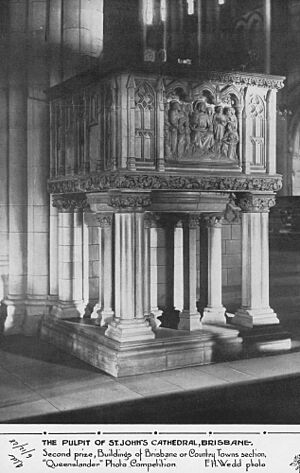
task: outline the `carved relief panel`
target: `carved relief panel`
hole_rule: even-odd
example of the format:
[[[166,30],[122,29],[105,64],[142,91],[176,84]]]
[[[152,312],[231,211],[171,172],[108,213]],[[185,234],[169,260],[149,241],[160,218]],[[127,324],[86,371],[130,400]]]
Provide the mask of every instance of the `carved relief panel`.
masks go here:
[[[165,100],[165,159],[169,161],[186,161],[239,164],[239,155],[238,144],[240,139],[239,130],[239,122],[241,107],[241,97],[239,91],[231,86],[227,87],[213,86],[209,84],[190,88],[177,84],[166,89]]]

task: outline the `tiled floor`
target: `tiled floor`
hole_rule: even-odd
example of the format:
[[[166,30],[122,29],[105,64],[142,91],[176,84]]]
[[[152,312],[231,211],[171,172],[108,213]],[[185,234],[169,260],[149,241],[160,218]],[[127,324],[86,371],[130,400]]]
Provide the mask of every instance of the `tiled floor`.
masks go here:
[[[290,375],[300,375],[300,355],[299,351],[278,355],[220,363],[212,365],[181,369],[165,372],[116,379],[58,350],[47,343],[36,339],[16,337],[11,337],[2,340],[0,344],[0,422],[4,423],[21,419],[26,422],[26,417],[31,417],[75,410],[144,399],[162,395],[184,395],[189,392],[201,392],[205,390],[241,385],[254,381]]]

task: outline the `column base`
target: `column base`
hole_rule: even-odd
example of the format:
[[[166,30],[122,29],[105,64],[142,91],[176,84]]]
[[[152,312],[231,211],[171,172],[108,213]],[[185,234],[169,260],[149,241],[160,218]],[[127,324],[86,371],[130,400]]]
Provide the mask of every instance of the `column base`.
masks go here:
[[[83,316],[85,312],[86,305],[83,301],[77,302],[62,302],[60,301],[56,303],[58,304],[53,305],[50,309],[50,315],[59,318],[64,319],[80,317],[84,317]]]
[[[0,328],[1,332],[5,335],[12,335],[19,334],[23,332],[23,325],[26,314],[25,300],[13,300],[7,299],[1,302],[0,324],[1,324]]]
[[[281,323],[278,318],[276,313],[270,308],[249,309],[241,308],[237,311],[235,315],[231,320],[231,324],[238,325],[244,327],[251,328],[255,326],[268,325],[273,325]]]
[[[23,331],[24,335],[30,336],[35,335],[39,332],[41,323],[43,317],[48,315],[49,311],[50,301],[45,297],[44,299],[32,298],[28,299],[25,303],[26,307],[26,312],[23,324]]]
[[[207,324],[214,325],[226,325],[225,311],[225,307],[221,306],[222,307],[208,307],[204,308],[203,312],[203,316],[201,321],[203,325]]]
[[[199,330],[202,328],[202,324],[200,319],[200,315],[198,312],[194,313],[191,313],[188,311],[183,310],[180,314],[180,319],[178,327],[178,330],[182,330],[191,331]]]
[[[162,314],[162,310],[156,309],[152,309],[149,316],[148,314],[146,317],[150,324],[152,328],[156,328],[160,327],[161,323],[161,320],[157,318],[160,317]]]
[[[99,325],[102,326],[108,326],[112,321],[114,317],[114,311],[110,310],[104,310],[100,311],[100,316]]]
[[[127,320],[116,319],[111,322],[105,332],[105,336],[120,343],[125,342],[139,341],[153,339],[156,337],[149,323],[145,319],[141,319]]]
[[[113,319],[114,315],[114,311],[101,309],[101,305],[96,303],[91,314],[91,319],[96,319],[97,326],[98,325],[102,327],[108,326],[108,325]]]

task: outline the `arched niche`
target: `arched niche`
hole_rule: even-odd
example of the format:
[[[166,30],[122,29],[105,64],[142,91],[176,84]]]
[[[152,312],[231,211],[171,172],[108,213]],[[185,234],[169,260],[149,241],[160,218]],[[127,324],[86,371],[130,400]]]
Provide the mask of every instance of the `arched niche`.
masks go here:
[[[138,81],[136,85],[135,96],[135,159],[140,162],[153,163],[155,155],[155,93],[150,83],[146,81]]]

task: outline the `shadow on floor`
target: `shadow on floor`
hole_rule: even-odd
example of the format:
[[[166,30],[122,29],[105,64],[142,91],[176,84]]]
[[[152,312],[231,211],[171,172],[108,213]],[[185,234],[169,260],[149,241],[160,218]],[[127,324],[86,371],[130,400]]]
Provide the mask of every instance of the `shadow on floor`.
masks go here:
[[[56,348],[56,346],[42,340],[35,336],[29,337],[18,335],[11,335],[9,336],[4,336],[0,337],[0,350],[15,355],[20,355],[25,358],[43,361],[49,363],[58,364],[70,367],[78,367],[82,366],[87,371],[99,373],[99,370],[88,364],[83,362],[72,356]]]
[[[16,419],[11,423],[32,423],[97,424],[101,423],[120,424],[143,424],[147,423],[156,424],[300,424],[300,376],[289,376],[263,381],[227,386],[223,386],[206,390],[175,393],[96,407],[33,417],[23,419]]]

